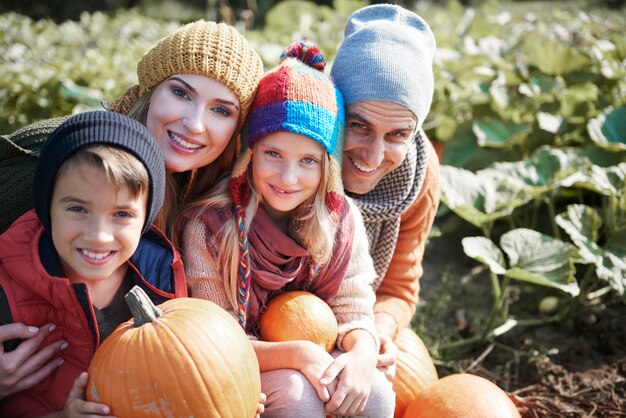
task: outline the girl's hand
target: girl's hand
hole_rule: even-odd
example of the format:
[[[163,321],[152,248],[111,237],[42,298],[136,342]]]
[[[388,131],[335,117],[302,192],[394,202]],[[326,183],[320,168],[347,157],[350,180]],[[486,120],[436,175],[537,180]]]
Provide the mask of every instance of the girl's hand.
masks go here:
[[[389,382],[393,382],[396,372],[396,366],[399,352],[397,347],[391,338],[387,335],[379,334],[380,342],[380,349],[377,360],[377,367],[385,376]]]
[[[91,418],[103,416],[107,416],[110,412],[110,408],[106,405],[94,402],[89,402],[85,400],[85,393],[88,377],[87,373],[83,372],[75,381],[66,401],[65,406],[60,415],[61,418]]]
[[[21,323],[12,323],[0,326],[0,399],[20,391],[33,387],[47,377],[58,367],[62,364],[63,359],[53,357],[67,347],[67,342],[63,340],[53,342],[39,350],[40,345],[55,328],[53,324],[47,324],[39,328],[27,326]],[[10,352],[4,352],[3,343],[17,338],[23,340],[16,349]]]
[[[322,384],[321,379],[324,373],[334,361],[333,357],[318,345],[308,341],[302,341],[302,350],[298,352],[299,363],[298,370],[307,377],[309,381],[316,390],[320,399],[324,402],[328,402],[331,398],[336,386],[334,379],[330,379]]]
[[[336,380],[336,389],[326,407],[327,413],[345,416],[360,414],[365,408],[370,392],[377,361],[377,355],[371,337],[367,336],[364,341],[363,337],[344,353],[340,354],[327,369],[324,373],[321,381],[322,385]]]
[[[265,408],[264,403],[266,402],[267,398],[265,393],[261,392],[260,397],[260,401],[257,407],[255,418],[260,418],[261,414],[265,411]]]

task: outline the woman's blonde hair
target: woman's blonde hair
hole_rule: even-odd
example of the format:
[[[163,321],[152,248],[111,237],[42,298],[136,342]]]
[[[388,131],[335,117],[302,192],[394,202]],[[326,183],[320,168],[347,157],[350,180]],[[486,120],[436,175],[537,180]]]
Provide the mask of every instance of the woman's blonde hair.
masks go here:
[[[218,178],[232,168],[236,154],[236,145],[240,130],[235,130],[225,149],[216,160],[205,166],[182,173],[167,173],[166,178],[166,186],[163,206],[156,217],[155,224],[160,229],[169,237],[177,248],[182,249],[181,237],[176,228],[176,220],[183,211],[197,201],[209,190],[214,186]],[[139,97],[135,105],[130,111],[128,115],[146,126],[148,112],[153,94],[165,81]]]
[[[330,174],[330,156],[326,151],[322,160],[320,182],[314,195],[292,211],[289,230],[290,236],[306,248],[317,265],[322,266],[329,262],[332,253],[336,230],[333,226],[333,218],[326,205],[327,186]],[[237,292],[239,276],[239,230],[236,217],[232,216],[212,239],[216,243],[217,251],[216,258],[222,261],[222,275],[226,292],[235,311],[237,310]],[[227,177],[216,184],[214,188],[189,206],[197,214],[210,209],[219,209],[232,206],[233,203]],[[247,234],[262,199],[254,187],[251,174],[252,166],[251,162],[246,175],[251,191],[249,201],[245,209],[246,213],[244,234]]]

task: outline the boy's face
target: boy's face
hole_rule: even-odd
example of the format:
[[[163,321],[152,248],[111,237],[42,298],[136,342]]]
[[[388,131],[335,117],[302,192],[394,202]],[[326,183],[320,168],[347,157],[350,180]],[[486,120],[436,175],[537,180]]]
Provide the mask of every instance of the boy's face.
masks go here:
[[[84,164],[70,166],[57,177],[51,201],[51,232],[54,245],[59,255],[65,273],[72,283],[80,282],[93,285],[97,282],[109,281],[112,286],[115,281],[121,282],[126,271],[126,262],[135,251],[138,245],[146,216],[147,192],[143,192],[133,198],[127,186],[116,187],[109,183],[105,175],[100,169]]]

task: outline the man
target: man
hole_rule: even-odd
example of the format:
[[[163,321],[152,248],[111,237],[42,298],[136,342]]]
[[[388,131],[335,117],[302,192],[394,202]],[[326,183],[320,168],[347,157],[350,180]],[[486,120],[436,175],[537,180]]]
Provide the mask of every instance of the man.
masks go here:
[[[373,284],[377,297],[375,308],[376,326],[381,338],[381,350],[377,365],[393,380],[397,350],[393,342],[399,331],[409,325],[418,299],[424,249],[439,203],[438,159],[432,146],[421,128],[430,108],[434,89],[432,64],[435,50],[435,37],[426,22],[414,13],[396,5],[380,4],[359,9],[350,16],[344,31],[345,38],[338,50],[332,69],[332,77],[343,94],[346,106],[346,126],[343,161],[344,188],[355,200],[364,218],[370,242],[370,251],[376,267],[377,277]]]

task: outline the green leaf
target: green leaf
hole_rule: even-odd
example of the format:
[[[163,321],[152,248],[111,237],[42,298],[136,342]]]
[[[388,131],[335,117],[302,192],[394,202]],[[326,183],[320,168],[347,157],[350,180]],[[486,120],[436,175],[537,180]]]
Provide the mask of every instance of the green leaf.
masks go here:
[[[488,266],[493,273],[500,275],[504,274],[506,270],[504,256],[500,249],[489,239],[485,237],[466,237],[462,239],[463,249],[466,255]]]
[[[488,173],[477,173],[451,166],[442,165],[440,169],[441,189],[441,201],[459,216],[474,225],[482,229],[498,219],[511,214],[513,210],[529,201],[531,197],[524,189],[523,185],[513,183],[505,179],[499,179]]]
[[[621,295],[624,295],[626,287],[626,259],[623,252],[619,254],[620,248],[626,248],[626,237],[622,234],[615,236],[612,245],[617,247],[618,253],[611,251],[611,248],[603,248],[598,244],[602,222],[600,215],[591,207],[576,204],[568,206],[566,212],[557,215],[556,221],[559,226],[564,229],[579,250],[580,255],[586,263],[595,264],[597,277],[605,280],[611,287]]]
[[[577,255],[576,247],[572,245],[530,229],[518,228],[503,234],[500,241],[501,247],[508,256],[511,268],[504,274],[508,277],[519,280],[559,289],[574,296],[578,295],[580,291],[575,278],[575,269],[574,265]]]
[[[614,109],[609,108],[597,117],[589,120],[587,128],[591,138],[599,147],[611,152],[626,151],[626,107],[622,106]]]
[[[591,62],[589,58],[581,53],[575,48],[567,44],[546,39],[539,39],[536,37],[530,37],[522,48],[527,52],[529,64],[535,66],[544,73],[550,75],[560,75],[580,70],[585,70],[590,66]]]
[[[584,171],[577,172],[571,175],[562,181],[561,185],[565,187],[574,187],[586,189],[607,196],[616,196],[624,191],[624,185],[626,181],[626,163],[622,163],[616,166],[604,168],[596,165],[592,165]]]
[[[473,131],[476,136],[479,146],[499,148],[511,148],[523,142],[526,137],[532,130],[532,125],[528,123],[520,124],[507,123],[497,120],[485,120],[476,120],[473,125]]]

